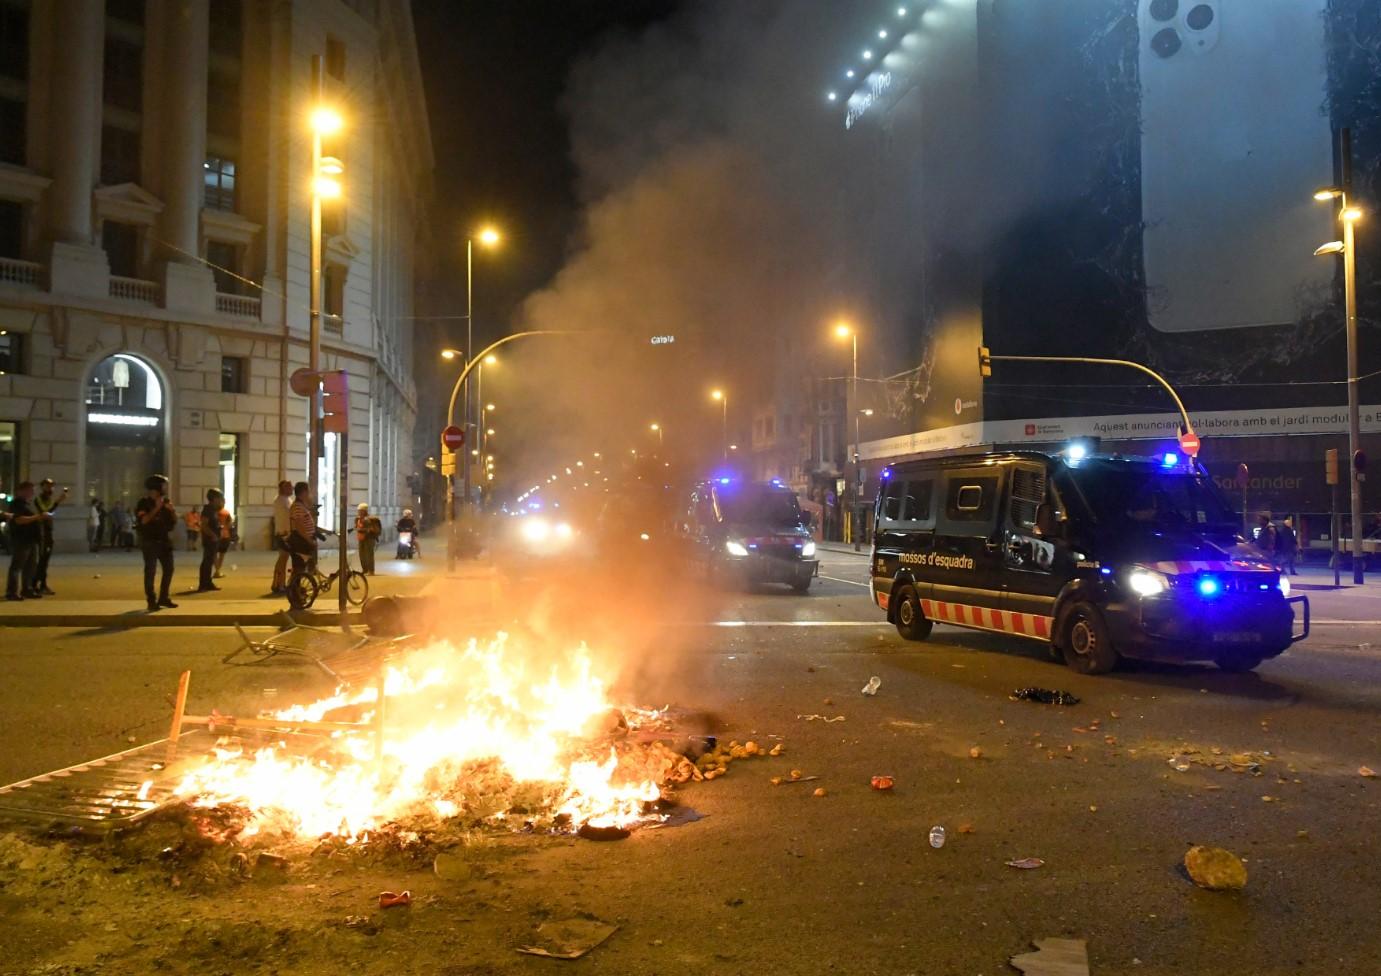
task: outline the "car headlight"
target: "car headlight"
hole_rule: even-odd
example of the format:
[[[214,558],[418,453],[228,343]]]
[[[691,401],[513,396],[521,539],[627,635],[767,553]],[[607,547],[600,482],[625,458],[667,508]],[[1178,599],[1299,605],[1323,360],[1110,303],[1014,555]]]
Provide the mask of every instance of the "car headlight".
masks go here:
[[[744,544],[731,540],[726,542],[726,551],[730,554],[736,556],[748,556],[748,551]]]
[[[1281,593],[1284,597],[1288,598],[1291,593],[1291,583],[1287,576],[1281,576],[1279,579],[1278,586]]]
[[[1169,580],[1164,574],[1143,568],[1138,568],[1131,571],[1127,578],[1127,585],[1133,592],[1142,597],[1149,597],[1157,595],[1163,592],[1168,588]]]
[[[544,541],[550,532],[549,527],[545,521],[539,518],[529,517],[522,522],[521,533],[524,539],[530,542],[538,543]]]
[[[816,551],[816,543],[812,540],[806,542],[802,545],[801,554],[804,557],[811,557],[815,555]]]
[[[569,524],[564,522],[558,524],[555,528],[555,532],[558,537],[564,540],[570,539],[573,535],[573,529]]]

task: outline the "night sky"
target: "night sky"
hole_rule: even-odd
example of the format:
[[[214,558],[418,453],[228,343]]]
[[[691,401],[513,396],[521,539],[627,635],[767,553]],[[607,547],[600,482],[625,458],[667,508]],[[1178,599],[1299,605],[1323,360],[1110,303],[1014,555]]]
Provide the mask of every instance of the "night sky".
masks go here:
[[[477,332],[494,337],[504,332],[523,297],[547,283],[560,267],[579,217],[566,123],[560,104],[572,66],[612,32],[636,32],[681,6],[674,0],[419,0],[413,6],[436,161],[436,211],[434,217],[437,246],[454,248],[454,283],[445,297],[463,313],[465,232],[487,220],[501,226],[507,238],[500,253],[475,256],[475,311]],[[455,322],[453,336],[463,338],[464,322]]]

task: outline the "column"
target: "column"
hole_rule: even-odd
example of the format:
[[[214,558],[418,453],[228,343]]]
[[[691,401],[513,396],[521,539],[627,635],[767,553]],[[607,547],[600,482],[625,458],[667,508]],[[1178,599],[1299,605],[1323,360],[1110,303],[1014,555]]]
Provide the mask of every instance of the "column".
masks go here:
[[[160,219],[160,237],[172,247],[163,249],[165,307],[204,313],[214,312],[214,282],[210,269],[200,263],[199,222],[202,202],[207,125],[206,116],[209,39],[209,5],[199,0],[167,0],[148,6],[149,15],[162,17],[162,48],[150,62],[161,66],[159,125],[163,128],[157,143],[161,148],[160,185],[164,206]]]
[[[104,18],[104,0],[53,0],[47,11],[51,32],[52,63],[48,67],[51,89],[51,109],[48,121],[52,183],[48,191],[51,289],[54,293],[105,295],[108,289],[108,265],[103,251],[94,242],[92,193],[98,170],[101,115]]]

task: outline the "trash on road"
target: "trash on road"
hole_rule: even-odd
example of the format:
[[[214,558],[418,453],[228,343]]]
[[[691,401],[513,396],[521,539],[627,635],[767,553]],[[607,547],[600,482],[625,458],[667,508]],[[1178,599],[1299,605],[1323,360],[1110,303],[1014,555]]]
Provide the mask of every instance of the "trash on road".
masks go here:
[[[875,696],[881,684],[881,679],[877,676],[872,676],[867,683],[862,689],[862,694],[866,696]]]
[[[1358,774],[1364,778],[1372,779],[1377,778],[1377,772],[1365,765],[1364,765],[1358,768]]]
[[[1011,957],[1010,964],[1026,976],[1090,976],[1086,939],[1047,938],[1032,941],[1038,951],[1019,954]]]
[[[517,947],[517,953],[542,957],[571,960],[578,959],[603,943],[618,930],[618,926],[594,919],[572,918],[563,921],[542,923],[536,930],[536,944]]]
[[[842,715],[831,717],[815,713],[810,714],[798,714],[796,718],[808,721],[820,720],[827,723],[844,722],[846,717]]]
[[[469,881],[473,874],[473,866],[463,857],[457,854],[445,852],[441,852],[435,856],[433,864],[434,873],[441,879],[449,881]]]
[[[889,791],[893,789],[895,784],[894,777],[889,775],[876,775],[871,777],[870,784],[872,789],[878,791]]]
[[[1184,866],[1191,880],[1200,887],[1209,890],[1240,890],[1245,887],[1247,880],[1247,870],[1241,859],[1231,852],[1219,847],[1196,845],[1189,849],[1184,858]]]
[[[827,790],[822,787],[814,789],[812,796],[819,798],[827,796]]]
[[[1044,866],[1045,862],[1043,859],[1035,857],[1028,857],[1005,862],[1006,866],[1024,870],[1033,870]]]
[[[979,759],[983,757],[983,750],[978,746],[974,746],[969,749],[969,756],[973,759]]]
[[[577,831],[577,836],[591,841],[613,841],[625,839],[630,836],[631,832],[628,828],[616,826],[596,826],[590,823],[585,823]]]
[[[929,833],[929,842],[931,847],[935,849],[939,849],[943,847],[946,839],[946,832],[943,826],[937,825],[932,827]]]
[[[1031,701],[1040,703],[1067,706],[1077,705],[1081,702],[1078,697],[1066,691],[1032,687],[1016,689],[1010,696],[1012,700],[1023,701]]]
[[[381,909],[396,907],[408,907],[411,903],[411,895],[409,889],[399,892],[385,891],[380,893],[378,897],[378,904]]]

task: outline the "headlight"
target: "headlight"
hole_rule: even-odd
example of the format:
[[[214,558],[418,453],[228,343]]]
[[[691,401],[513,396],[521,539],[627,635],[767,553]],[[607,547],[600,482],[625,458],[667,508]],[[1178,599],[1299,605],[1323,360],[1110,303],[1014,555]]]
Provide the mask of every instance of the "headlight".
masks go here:
[[[544,541],[549,533],[549,527],[545,521],[539,518],[529,517],[522,522],[521,534],[527,541],[536,543]]]
[[[731,540],[726,542],[726,551],[730,554],[736,556],[748,556],[748,551],[744,544]]]
[[[1142,597],[1150,597],[1162,593],[1169,585],[1168,578],[1163,574],[1149,570],[1138,568],[1129,573],[1127,580],[1127,585],[1133,592]]]
[[[804,557],[811,557],[815,555],[816,551],[816,544],[813,540],[809,540],[802,545],[801,554]]]
[[[1291,593],[1291,584],[1287,576],[1281,576],[1279,579],[1278,586],[1280,591],[1284,597],[1288,598]]]
[[[558,537],[562,539],[570,539],[573,535],[572,527],[567,523],[562,522],[555,527],[555,532]]]

